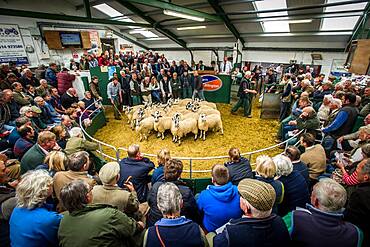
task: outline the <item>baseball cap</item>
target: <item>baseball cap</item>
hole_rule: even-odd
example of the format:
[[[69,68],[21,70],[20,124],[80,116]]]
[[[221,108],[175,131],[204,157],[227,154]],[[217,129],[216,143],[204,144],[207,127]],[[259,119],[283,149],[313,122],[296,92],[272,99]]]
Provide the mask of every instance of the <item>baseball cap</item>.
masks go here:
[[[103,184],[107,184],[111,183],[116,176],[120,173],[120,165],[116,162],[108,162],[100,169],[99,173],[99,177],[101,180]]]
[[[273,208],[276,196],[274,188],[270,184],[254,179],[244,179],[238,184],[238,189],[240,196],[244,199],[256,209],[262,211],[267,211]]]

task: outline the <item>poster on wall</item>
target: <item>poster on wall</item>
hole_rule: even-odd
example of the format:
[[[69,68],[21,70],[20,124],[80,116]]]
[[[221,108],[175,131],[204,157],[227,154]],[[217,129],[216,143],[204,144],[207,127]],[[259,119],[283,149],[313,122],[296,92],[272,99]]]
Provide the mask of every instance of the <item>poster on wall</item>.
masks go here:
[[[98,54],[102,53],[101,52],[101,44],[99,35],[98,31],[89,31],[91,46],[91,50],[92,52],[96,52]]]
[[[113,78],[113,74],[116,73],[116,67],[114,66],[108,66],[108,77],[109,79]]]
[[[25,64],[29,63],[27,55],[21,34],[17,25],[4,24],[0,24],[0,63],[16,62],[17,65]]]

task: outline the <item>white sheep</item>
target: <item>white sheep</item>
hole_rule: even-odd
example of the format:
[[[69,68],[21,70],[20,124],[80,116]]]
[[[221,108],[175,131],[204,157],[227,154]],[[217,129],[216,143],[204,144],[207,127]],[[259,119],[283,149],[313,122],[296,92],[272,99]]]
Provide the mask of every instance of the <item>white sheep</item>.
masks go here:
[[[143,136],[146,141],[148,138],[147,136],[154,127],[154,117],[147,117],[149,118],[137,119],[136,123],[136,127],[135,129],[138,134],[139,132],[140,140],[141,142],[143,138]]]
[[[213,131],[214,131],[220,130],[222,135],[223,133],[223,127],[221,117],[219,114],[215,114],[207,115],[203,113],[201,114],[200,114],[198,122],[198,128],[200,131],[200,138],[206,139],[206,133],[209,129],[213,129]]]
[[[181,101],[177,104],[180,106],[186,106],[188,103],[194,101],[191,99],[188,98],[180,100]]]
[[[181,144],[181,138],[185,136],[189,133],[193,133],[194,135],[194,140],[196,140],[197,139],[198,131],[197,121],[195,119],[191,118],[180,120],[180,116],[175,114],[173,118],[172,119],[171,132],[173,136],[173,142],[178,142],[180,146]]]
[[[164,138],[164,132],[171,129],[172,121],[171,117],[167,117],[162,115],[160,111],[156,111],[152,116],[154,117],[154,130],[158,132],[157,137],[161,137],[162,141]]]
[[[205,101],[201,101],[199,102],[198,102],[200,106],[208,106],[209,107],[217,110],[217,107],[215,103]]]
[[[143,108],[141,107],[139,108],[135,111],[133,112],[130,123],[131,125],[131,129],[135,129],[136,122],[140,119],[144,118],[145,116],[146,118],[146,115]]]

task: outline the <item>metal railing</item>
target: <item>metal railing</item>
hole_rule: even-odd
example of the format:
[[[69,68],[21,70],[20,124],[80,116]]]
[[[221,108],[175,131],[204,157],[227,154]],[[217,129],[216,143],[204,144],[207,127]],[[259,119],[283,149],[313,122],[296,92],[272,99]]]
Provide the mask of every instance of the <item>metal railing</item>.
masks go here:
[[[79,124],[85,136],[89,138],[91,141],[96,142],[99,146],[99,150],[96,151],[104,158],[119,162],[121,160],[120,157],[121,151],[127,152],[127,148],[123,147],[119,147],[117,148],[111,145],[96,139],[87,133],[87,132],[84,128],[82,118],[82,113],[79,120]],[[182,157],[184,156],[173,157],[171,158],[178,159],[184,161],[189,161],[189,170],[184,170],[182,171],[189,174],[189,178],[192,178],[193,173],[210,173],[211,171],[210,169],[202,170],[193,170],[193,161],[202,160],[210,160],[229,159],[229,156],[225,155],[219,156],[195,157]],[[252,155],[278,148],[283,144],[286,148],[289,142],[304,132],[304,130],[302,130],[292,136],[288,139],[278,144],[273,145],[265,148],[249,152],[241,153],[241,156],[247,157],[250,161],[252,159]],[[112,149],[115,154],[115,157],[111,156],[107,154],[103,151],[103,147],[107,148]],[[143,156],[155,158],[158,155],[147,153],[142,153]],[[93,104],[86,107],[83,113],[90,108]]]

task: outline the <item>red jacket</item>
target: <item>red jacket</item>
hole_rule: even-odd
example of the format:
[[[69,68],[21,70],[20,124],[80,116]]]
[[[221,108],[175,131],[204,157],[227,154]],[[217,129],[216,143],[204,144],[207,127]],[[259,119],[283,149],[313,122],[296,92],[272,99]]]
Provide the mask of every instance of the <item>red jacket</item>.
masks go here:
[[[61,72],[57,74],[57,79],[58,91],[60,95],[61,95],[67,91],[68,89],[72,87],[72,83],[75,79],[75,75],[72,75],[67,72]]]

